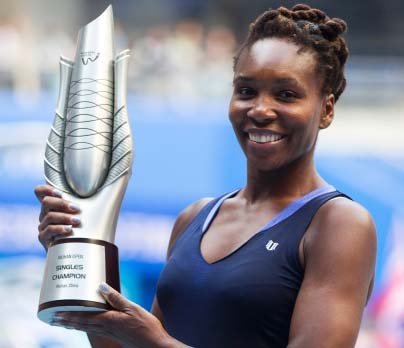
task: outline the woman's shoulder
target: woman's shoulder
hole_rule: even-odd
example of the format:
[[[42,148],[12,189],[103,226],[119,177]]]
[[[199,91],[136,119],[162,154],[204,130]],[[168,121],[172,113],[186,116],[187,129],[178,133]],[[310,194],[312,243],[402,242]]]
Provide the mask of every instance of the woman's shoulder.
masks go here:
[[[307,252],[307,257],[313,256],[320,259],[326,258],[337,254],[343,257],[344,253],[349,258],[353,256],[357,252],[370,255],[376,252],[376,230],[374,222],[368,210],[360,204],[345,197],[336,197],[326,202],[317,212],[308,231],[305,242],[305,249]]]
[[[365,229],[366,230],[374,226],[372,217],[368,210],[360,204],[344,196],[339,196],[327,201],[318,211],[315,218],[317,226],[322,229],[330,227],[334,225],[342,226],[347,225],[361,229]]]
[[[185,228],[192,220],[201,210],[205,205],[214,199],[215,198],[209,197],[205,197],[193,203],[184,209],[178,216],[175,222],[173,229],[173,234],[177,234],[184,230]]]
[[[193,203],[184,209],[177,217],[172,230],[168,246],[167,255],[169,255],[171,249],[175,242],[181,234],[189,224],[207,203],[208,203],[215,198],[209,197],[205,197]]]

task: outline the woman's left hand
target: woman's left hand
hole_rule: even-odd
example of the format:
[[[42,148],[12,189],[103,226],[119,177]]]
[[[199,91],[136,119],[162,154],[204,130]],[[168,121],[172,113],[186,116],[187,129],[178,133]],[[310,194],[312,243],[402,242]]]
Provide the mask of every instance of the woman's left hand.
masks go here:
[[[178,348],[187,346],[172,337],[166,332],[161,323],[156,317],[140,306],[130,301],[124,297],[118,292],[103,282],[98,289],[106,300],[114,309],[109,311],[96,313],[92,312],[57,312],[51,324],[51,325],[62,326],[67,328],[79,330],[99,336],[110,338],[120,343],[123,347],[138,348],[168,348],[173,347]]]

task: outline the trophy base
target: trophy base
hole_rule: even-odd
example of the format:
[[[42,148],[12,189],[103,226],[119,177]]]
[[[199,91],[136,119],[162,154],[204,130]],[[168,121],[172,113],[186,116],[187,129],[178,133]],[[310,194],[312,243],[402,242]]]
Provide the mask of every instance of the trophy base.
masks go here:
[[[70,300],[66,300],[64,301],[54,301],[42,304],[39,307],[37,315],[40,320],[46,323],[51,324],[53,319],[56,315],[57,312],[103,312],[112,308],[107,304],[92,301]]]
[[[98,291],[98,287],[101,282],[105,282],[120,292],[119,277],[118,248],[113,244],[105,241],[85,238],[64,238],[56,241],[48,250],[47,259],[37,315],[40,320],[46,323],[51,323],[56,312],[67,311],[99,312],[111,309],[109,305]]]

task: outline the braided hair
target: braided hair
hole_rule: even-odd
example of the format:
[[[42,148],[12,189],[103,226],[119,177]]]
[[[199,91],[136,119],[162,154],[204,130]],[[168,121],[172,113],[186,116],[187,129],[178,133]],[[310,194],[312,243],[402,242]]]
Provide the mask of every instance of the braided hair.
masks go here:
[[[289,9],[283,6],[276,9],[270,9],[261,14],[255,21],[250,24],[248,35],[234,58],[234,70],[236,67],[242,52],[245,48],[250,48],[256,41],[270,37],[286,39],[304,48],[310,49],[314,52],[317,59],[317,73],[323,78],[321,92],[325,94],[333,93],[336,101],[344,90],[346,85],[346,80],[344,76],[344,65],[347,59],[349,52],[345,41],[341,34],[347,30],[347,26],[346,22],[338,18],[330,18],[322,11],[304,4],[298,4]]]

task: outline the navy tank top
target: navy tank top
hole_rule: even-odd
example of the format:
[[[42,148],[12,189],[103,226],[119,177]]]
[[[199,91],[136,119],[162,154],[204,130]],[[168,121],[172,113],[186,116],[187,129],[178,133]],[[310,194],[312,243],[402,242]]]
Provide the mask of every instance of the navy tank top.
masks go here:
[[[157,287],[157,299],[163,314],[165,327],[170,335],[194,348],[283,348],[287,346],[291,319],[295,303],[303,278],[304,272],[299,260],[299,243],[318,209],[326,202],[332,198],[344,195],[331,186],[324,186],[296,200],[256,233],[244,244],[229,255],[211,264],[207,263],[201,255],[200,246],[201,240],[224,200],[235,195],[238,191],[233,192],[213,200],[203,207],[178,238],[173,246],[165,267],[162,272]]]

